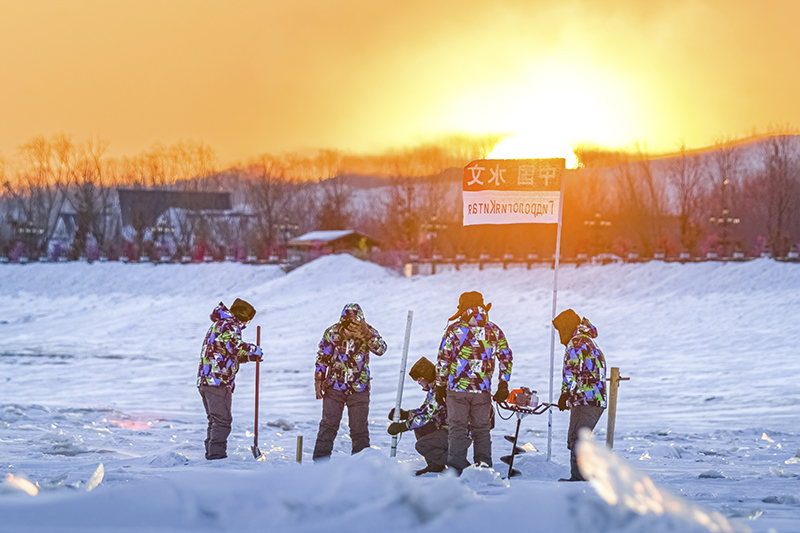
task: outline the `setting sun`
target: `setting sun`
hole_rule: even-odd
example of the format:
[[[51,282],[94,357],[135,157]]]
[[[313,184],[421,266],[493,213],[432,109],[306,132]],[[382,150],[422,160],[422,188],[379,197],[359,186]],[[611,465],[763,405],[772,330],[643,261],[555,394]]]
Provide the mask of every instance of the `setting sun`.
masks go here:
[[[566,169],[572,169],[577,167],[578,161],[572,149],[567,143],[543,136],[529,135],[517,136],[503,140],[493,149],[486,159],[528,159],[551,158],[562,158],[566,160]]]
[[[75,138],[101,137],[109,141],[108,156],[134,155],[157,143],[170,144],[187,139],[212,146],[223,166],[263,153],[300,152],[307,154],[326,149],[372,154],[457,134],[539,135],[561,139],[573,146],[588,144],[617,149],[645,141],[653,151],[671,151],[681,139],[691,148],[706,146],[719,134],[749,135],[775,124],[800,124],[800,75],[783,67],[800,42],[794,23],[800,16],[800,2],[777,0],[769,10],[748,2],[620,3],[612,10],[597,2],[456,2],[399,4],[361,0],[314,3],[314,10],[302,2],[211,2],[140,0],[51,2],[32,0],[25,2],[0,2],[0,36],[4,81],[0,88],[4,113],[0,137],[0,158],[14,158],[18,147],[38,135],[66,134]]]
[[[642,129],[638,116],[639,106],[632,89],[632,83],[611,68],[604,70],[597,66],[572,61],[566,53],[563,57],[531,63],[521,75],[515,77],[497,76],[497,83],[487,83],[468,93],[452,106],[449,112],[452,116],[441,119],[455,128],[475,132],[502,131],[545,139],[558,138],[573,144],[588,143],[612,147],[621,146],[637,138]]]

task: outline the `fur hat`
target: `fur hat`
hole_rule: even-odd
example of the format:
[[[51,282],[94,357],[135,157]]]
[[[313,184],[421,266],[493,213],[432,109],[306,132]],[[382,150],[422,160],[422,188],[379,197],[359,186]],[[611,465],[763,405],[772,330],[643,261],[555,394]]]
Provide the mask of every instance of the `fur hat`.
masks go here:
[[[251,304],[238,298],[233,303],[230,308],[231,313],[240,321],[244,323],[251,321],[257,312]]]
[[[430,384],[434,384],[436,379],[435,372],[435,365],[425,357],[421,357],[412,367],[409,372],[409,376],[415,381],[421,378],[425,378]]]
[[[465,311],[470,308],[479,307],[483,307],[487,312],[492,308],[492,303],[484,304],[482,293],[475,291],[470,291],[462,294],[459,299],[458,309],[455,314],[448,319],[450,321],[454,320]]]
[[[573,309],[567,309],[555,317],[552,322],[555,329],[559,332],[561,343],[566,346],[569,342],[582,320],[580,316]]]

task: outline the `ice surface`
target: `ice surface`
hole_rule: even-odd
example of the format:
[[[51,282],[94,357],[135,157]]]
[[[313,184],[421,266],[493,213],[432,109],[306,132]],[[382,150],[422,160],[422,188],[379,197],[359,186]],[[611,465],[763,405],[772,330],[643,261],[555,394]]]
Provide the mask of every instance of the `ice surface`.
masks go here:
[[[680,521],[609,505],[589,484],[560,484],[555,480],[568,474],[567,413],[553,413],[553,458],[547,462],[547,414],[523,420],[519,443],[529,451],[514,459],[523,476],[503,481],[508,468],[498,460],[512,448],[501,436],[514,433],[516,420],[498,420],[493,435],[495,470],[469,472],[463,478],[441,475],[412,476],[423,464],[414,450],[414,435],[404,434],[395,459],[389,459],[388,411],[393,407],[407,311],[415,310],[409,358],[435,358],[440,337],[462,291],[479,290],[492,305],[491,317],[506,333],[515,358],[511,386],[529,386],[548,402],[550,319],[553,271],[548,268],[471,270],[410,278],[348,256],[327,256],[287,274],[274,267],[229,264],[185,265],[58,264],[0,265],[0,454],[4,467],[0,495],[0,531],[319,531],[484,531],[501,527],[531,531],[679,531]],[[757,531],[800,532],[800,447],[799,328],[792,322],[800,307],[800,266],[758,259],[747,263],[564,265],[559,274],[559,309],[572,307],[595,322],[608,363],[632,379],[620,384],[614,452],[620,459],[634,464],[663,493]],[[309,464],[322,405],[314,399],[312,371],[319,337],[348,302],[358,302],[390,346],[385,356],[372,358],[371,449],[351,458],[345,415],[331,462],[322,466]],[[264,461],[253,459],[254,365],[244,365],[237,380],[228,460],[208,462],[203,459],[206,419],[194,384],[200,348],[214,305],[239,297],[250,301],[259,310],[244,339],[254,342],[256,325],[261,325],[265,357],[261,369],[259,445]],[[425,396],[409,377],[404,394],[404,408],[416,407]],[[35,497],[10,486],[5,474],[29,481],[40,489]],[[297,436],[304,436],[303,465],[295,464]],[[606,416],[595,430],[598,443],[605,440]],[[102,463],[102,480],[88,493],[92,480]],[[712,471],[725,477],[700,477]]]

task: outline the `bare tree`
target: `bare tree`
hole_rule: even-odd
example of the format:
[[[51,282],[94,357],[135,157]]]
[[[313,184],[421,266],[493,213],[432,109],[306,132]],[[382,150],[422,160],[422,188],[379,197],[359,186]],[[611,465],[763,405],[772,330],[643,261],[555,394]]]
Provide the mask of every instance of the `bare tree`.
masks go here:
[[[255,216],[258,238],[262,246],[269,250],[274,250],[277,245],[281,244],[285,246],[288,239],[299,225],[295,218],[292,206],[293,195],[299,188],[295,181],[287,176],[284,160],[264,154],[250,162],[247,167],[248,183],[247,187],[249,192],[248,199]]]
[[[639,234],[643,251],[647,256],[652,252],[657,241],[663,236],[662,227],[664,217],[666,213],[666,192],[664,184],[655,178],[651,168],[650,157],[646,147],[637,143],[635,156],[631,158],[625,154],[620,154],[620,158],[625,162],[614,167],[614,173],[617,179],[620,206],[622,213],[630,219],[630,223],[636,228]]]
[[[287,208],[292,214],[292,221],[299,225],[298,232],[303,233],[314,230],[317,226],[319,205],[317,192],[315,186],[319,176],[312,160],[297,154],[286,154],[282,158],[286,178],[294,184],[295,189],[288,203]]]
[[[102,159],[108,145],[108,141],[95,139],[78,146],[78,154],[75,171],[75,178],[69,190],[69,199],[76,212],[76,232],[73,239],[72,250],[73,256],[79,256],[86,253],[87,240],[91,237],[95,239],[100,251],[107,253],[119,218],[111,214],[112,193],[107,172],[108,167]]]
[[[680,141],[677,155],[669,161],[668,170],[668,178],[675,191],[679,214],[682,245],[690,252],[695,252],[701,233],[701,208],[703,193],[703,171],[700,156],[687,150],[685,141]]]
[[[343,172],[340,153],[330,150],[322,150],[314,161],[315,167],[320,180],[320,199],[318,215],[318,228],[322,230],[338,230],[347,229],[351,221],[350,209],[352,190],[349,184],[349,176]]]
[[[771,129],[771,135],[759,145],[764,164],[764,171],[760,178],[764,204],[766,211],[766,226],[769,244],[778,257],[784,256],[788,250],[791,240],[788,230],[797,219],[797,213],[800,206],[800,152],[797,145],[797,130],[788,126],[780,129],[776,128]]]
[[[732,216],[732,211],[738,207],[738,194],[741,187],[742,161],[742,153],[733,136],[722,136],[715,139],[714,146],[709,163],[706,168],[708,178],[712,185],[711,196],[711,216],[716,220],[720,230],[719,244],[722,248],[723,255],[727,255],[727,249],[731,236],[731,221],[738,221],[737,217]]]
[[[11,229],[9,222],[12,220],[10,206],[10,197],[4,187],[0,192],[0,253],[5,254],[9,253],[8,247],[11,237],[10,231]],[[8,180],[8,174],[9,164],[7,160],[0,155],[0,183],[5,184]]]
[[[29,253],[46,254],[46,247],[56,229],[60,212],[67,198],[66,191],[75,176],[77,156],[77,150],[70,137],[60,134],[49,140],[42,136],[36,137],[19,148],[20,161],[16,171],[16,177],[5,181],[3,185],[8,194],[14,201],[14,214],[12,214],[12,224],[20,235],[25,234]]]
[[[388,191],[382,207],[384,214],[383,220],[384,232],[393,245],[405,249],[416,247],[421,229],[421,216],[419,212],[419,197],[420,180],[414,174],[407,154],[396,154],[392,159],[387,158],[385,170],[389,176],[389,182]]]

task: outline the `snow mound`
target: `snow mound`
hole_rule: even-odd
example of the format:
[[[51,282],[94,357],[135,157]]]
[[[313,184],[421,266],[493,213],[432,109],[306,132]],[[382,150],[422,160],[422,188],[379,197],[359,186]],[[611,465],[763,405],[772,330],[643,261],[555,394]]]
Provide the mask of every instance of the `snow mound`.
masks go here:
[[[763,498],[762,501],[766,503],[771,503],[787,505],[796,505],[800,504],[800,494],[796,495],[790,495],[783,494],[779,495],[774,495]]]
[[[358,259],[349,254],[344,253],[323,256],[300,267],[289,273],[288,277],[295,281],[302,279],[313,280],[315,284],[336,279],[347,282],[369,280],[376,280],[399,276],[394,271],[380,266],[374,263]]]
[[[594,444],[591,432],[586,429],[582,429],[578,446],[578,463],[581,471],[598,493],[609,505],[644,516],[662,518],[652,524],[656,527],[647,531],[685,531],[744,532],[750,529],[727,520],[723,515],[716,511],[710,512],[682,500],[663,489],[658,488],[648,476],[629,465],[622,459],[605,448]]]
[[[266,422],[267,426],[281,429],[283,431],[288,431],[292,430],[296,427],[294,423],[282,418],[280,418],[275,420]]]
[[[170,451],[158,456],[151,461],[150,462],[151,465],[157,467],[173,467],[187,464],[191,461],[185,454]]]
[[[127,295],[159,297],[179,296],[187,293],[204,294],[217,291],[221,279],[225,279],[225,289],[236,292],[253,289],[285,275],[278,265],[247,265],[236,263],[221,263],[180,265],[126,264],[115,262],[87,264],[78,261],[64,264],[5,265],[3,270],[4,284],[14,292],[23,292],[28,295],[50,298],[71,298],[77,294],[94,296],[96,303],[101,303],[111,295]]]
[[[662,444],[651,447],[648,451],[648,455],[651,457],[659,457],[680,459],[685,452],[680,446],[679,447],[672,443],[668,444]]]
[[[484,465],[474,465],[462,470],[461,479],[471,485],[476,484],[482,484],[487,486],[508,487],[510,482],[506,479],[502,479],[500,473],[496,471],[492,468]]]

